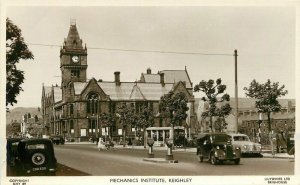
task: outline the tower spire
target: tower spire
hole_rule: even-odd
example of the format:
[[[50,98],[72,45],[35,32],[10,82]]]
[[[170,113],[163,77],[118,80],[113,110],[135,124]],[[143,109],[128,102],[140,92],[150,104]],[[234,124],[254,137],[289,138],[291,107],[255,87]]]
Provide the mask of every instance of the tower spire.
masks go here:
[[[70,23],[71,27],[72,25],[76,26],[76,19],[70,19]]]
[[[83,46],[82,39],[81,39],[77,30],[76,21],[75,19],[71,19],[70,22],[70,27],[68,35],[66,39],[65,40],[65,44],[64,44],[67,50],[68,49],[83,49]]]

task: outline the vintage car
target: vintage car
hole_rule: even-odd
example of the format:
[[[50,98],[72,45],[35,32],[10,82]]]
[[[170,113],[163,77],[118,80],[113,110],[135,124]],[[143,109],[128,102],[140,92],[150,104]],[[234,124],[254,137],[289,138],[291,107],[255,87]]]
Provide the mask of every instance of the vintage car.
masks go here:
[[[251,142],[248,136],[244,134],[227,134],[231,136],[232,143],[234,147],[240,147],[241,149],[242,155],[257,155],[261,154],[261,150],[262,150],[261,144],[257,143]]]
[[[7,141],[6,149],[7,153],[7,175],[10,176],[15,176],[16,174],[16,158],[18,155],[18,150],[17,152],[18,145],[21,139],[23,138],[8,138]]]
[[[55,175],[56,173],[57,161],[55,157],[54,151],[53,144],[50,139],[24,139],[19,142],[18,147],[18,155],[17,159],[18,175],[24,176],[47,175]]]
[[[208,158],[210,162],[214,165],[219,163],[222,164],[224,160],[225,161],[234,161],[234,163],[238,165],[240,163],[241,153],[241,149],[238,147],[234,147],[231,142],[230,136],[226,134],[222,133],[204,133],[197,136],[197,155],[199,155],[200,162],[204,162],[203,161],[204,158]]]
[[[62,146],[65,142],[65,140],[63,136],[59,135],[55,135],[55,136],[50,137],[51,141],[55,144],[57,145],[62,144]]]

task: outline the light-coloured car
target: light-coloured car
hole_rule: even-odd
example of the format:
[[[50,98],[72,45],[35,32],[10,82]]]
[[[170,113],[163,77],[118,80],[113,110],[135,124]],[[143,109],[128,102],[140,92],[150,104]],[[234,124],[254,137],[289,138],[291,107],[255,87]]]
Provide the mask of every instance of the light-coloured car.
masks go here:
[[[260,154],[262,149],[261,144],[252,142],[247,135],[243,134],[227,134],[231,136],[232,141],[232,145],[235,147],[240,147],[241,149],[242,154]]]

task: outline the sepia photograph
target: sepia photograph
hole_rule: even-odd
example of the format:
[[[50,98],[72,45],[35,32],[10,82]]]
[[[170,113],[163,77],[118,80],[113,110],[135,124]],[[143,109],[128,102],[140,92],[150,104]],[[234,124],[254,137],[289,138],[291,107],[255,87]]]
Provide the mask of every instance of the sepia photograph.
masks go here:
[[[64,3],[14,2],[3,1],[1,8],[1,66],[7,65],[1,71],[1,96],[3,100],[1,112],[1,183],[8,185],[59,184],[123,184],[165,184],[169,185],[228,184],[280,184],[295,185],[300,184],[296,145],[299,138],[297,130],[296,105],[299,88],[297,77],[299,72],[299,25],[299,1],[270,1],[265,4],[237,3],[193,4],[180,1],[176,3],[115,3],[109,4],[69,2]]]

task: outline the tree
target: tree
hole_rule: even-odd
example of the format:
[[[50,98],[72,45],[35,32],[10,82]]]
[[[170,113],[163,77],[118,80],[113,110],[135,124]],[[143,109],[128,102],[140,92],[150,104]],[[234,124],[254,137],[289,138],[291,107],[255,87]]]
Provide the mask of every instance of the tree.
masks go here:
[[[187,117],[187,113],[186,113],[189,109],[187,105],[188,100],[187,99],[187,98],[183,92],[180,92],[175,94],[174,91],[170,91],[169,93],[162,96],[159,104],[160,114],[161,116],[166,118],[169,119],[170,124],[172,128],[170,136],[170,140],[174,140],[174,126],[183,126],[183,122]]]
[[[194,90],[196,92],[202,91],[205,95],[206,96],[201,98],[204,102],[208,102],[209,107],[208,110],[204,111],[201,115],[202,119],[206,119],[208,117],[210,121],[210,126],[211,132],[217,131],[221,131],[226,128],[227,124],[225,121],[225,117],[227,117],[230,113],[232,109],[229,103],[228,102],[230,99],[230,97],[227,93],[223,94],[224,93],[226,89],[226,85],[222,84],[222,80],[220,78],[216,80],[216,85],[214,81],[214,80],[211,79],[207,81],[202,80],[199,84],[195,85]],[[213,119],[215,116],[218,124],[218,125],[217,129],[213,124]],[[221,98],[217,97],[222,94]],[[221,104],[218,107],[217,104]],[[225,103],[220,103],[223,102]]]
[[[147,141],[146,134],[146,129],[154,124],[154,118],[153,111],[147,106],[143,106],[140,112],[135,116],[136,119],[135,124],[136,122],[136,127],[143,128],[144,136],[144,148],[146,148]]]
[[[274,112],[278,112],[281,110],[281,106],[277,100],[277,98],[282,97],[280,96],[285,96],[288,92],[289,91],[285,90],[284,91],[285,85],[279,86],[279,82],[275,82],[273,83],[268,79],[266,83],[261,84],[259,83],[254,79],[250,84],[249,88],[245,87],[244,89],[246,92],[246,96],[257,99],[256,100],[255,105],[258,110],[258,112],[267,114],[267,118],[268,128],[269,134],[272,130],[271,121],[271,113]]]
[[[117,115],[119,118],[122,125],[123,131],[123,147],[125,147],[126,134],[126,130],[128,126],[129,126],[133,123],[135,118],[134,117],[134,108],[133,106],[129,104],[123,103],[122,105],[117,108]]]
[[[16,97],[19,95],[20,91],[23,91],[21,85],[24,81],[24,71],[18,70],[16,64],[21,60],[33,59],[34,57],[32,53],[28,48],[21,33],[21,29],[20,29],[15,25],[12,22],[8,17],[6,20],[6,106],[10,105],[9,104],[13,106],[13,104],[17,103]]]
[[[100,116],[101,127],[103,127],[104,125],[105,129],[105,138],[106,136],[106,127],[110,128],[109,129],[108,131],[109,135],[109,138],[111,138],[111,127],[114,126],[115,122],[115,116],[113,116],[113,114],[106,113],[102,113]]]

